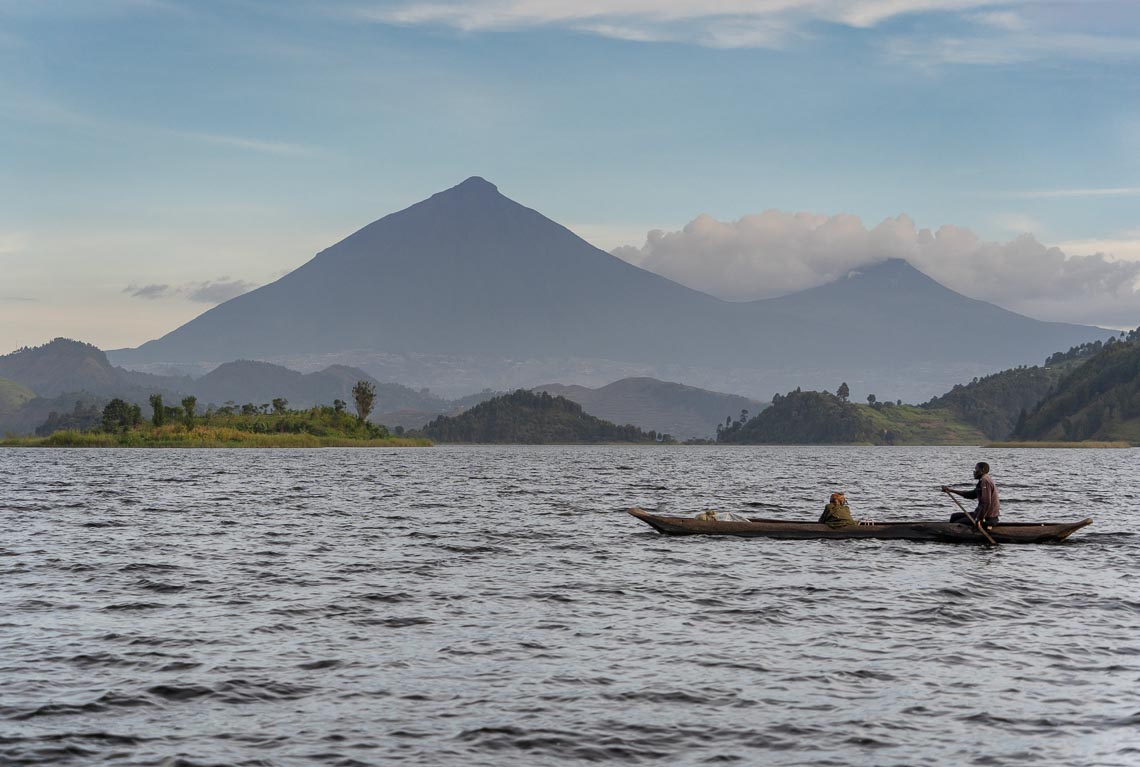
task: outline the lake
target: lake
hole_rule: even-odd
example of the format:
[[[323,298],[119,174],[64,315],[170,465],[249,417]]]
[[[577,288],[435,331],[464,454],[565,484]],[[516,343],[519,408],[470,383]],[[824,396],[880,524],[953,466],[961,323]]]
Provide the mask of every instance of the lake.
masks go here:
[[[726,764],[809,765],[1018,764],[1133,765],[1140,763],[1140,541],[1140,453],[1136,450],[1014,450],[967,448],[599,447],[484,447],[389,450],[0,450],[0,763],[7,765],[415,765]],[[966,480],[978,459],[992,464],[1005,521],[1096,520],[1063,545],[987,547],[899,541],[804,541],[660,536],[621,510],[634,504],[688,515],[709,507],[773,517],[816,518],[832,491],[846,491],[856,518],[943,519],[956,509],[936,486]]]

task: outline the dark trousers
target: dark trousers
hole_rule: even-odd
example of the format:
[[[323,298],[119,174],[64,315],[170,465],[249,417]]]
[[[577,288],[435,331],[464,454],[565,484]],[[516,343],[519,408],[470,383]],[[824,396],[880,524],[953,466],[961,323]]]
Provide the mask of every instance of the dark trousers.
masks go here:
[[[954,523],[959,523],[969,525],[973,525],[966,513],[962,512],[957,512],[951,515],[949,522]],[[982,520],[982,524],[988,528],[998,523],[998,517],[990,517]],[[974,514],[975,519],[978,517]]]

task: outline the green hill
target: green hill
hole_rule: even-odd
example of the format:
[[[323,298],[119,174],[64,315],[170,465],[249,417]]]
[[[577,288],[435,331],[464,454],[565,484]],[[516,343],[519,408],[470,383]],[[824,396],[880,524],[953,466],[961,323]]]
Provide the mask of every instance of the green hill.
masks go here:
[[[12,413],[18,410],[27,402],[35,398],[35,393],[30,389],[14,381],[4,378],[0,378],[0,414]]]
[[[923,409],[947,411],[960,420],[973,426],[991,440],[1005,439],[1011,434],[1021,413],[1032,408],[1047,395],[1074,365],[1067,364],[1048,367],[1035,366],[1015,368],[977,379],[968,384],[955,386],[952,390],[922,405]]]
[[[92,345],[63,338],[57,338],[41,347],[26,347],[0,357],[0,376],[16,381],[44,397],[53,397],[67,392],[84,391],[101,394],[110,393],[122,388],[122,382],[102,351]]]
[[[1126,340],[1107,343],[1099,352],[1085,360],[1060,382],[1055,390],[1028,413],[1014,431],[1013,438],[1021,440],[1050,441],[1126,441],[1140,445],[1140,328],[1127,334]]]
[[[521,389],[511,394],[496,397],[481,403],[457,416],[441,416],[431,421],[424,429],[424,433],[435,442],[458,443],[560,444],[601,443],[647,443],[656,441],[657,435],[630,425],[619,426],[584,413],[581,406],[562,397],[556,397],[546,393],[534,393]]]
[[[974,427],[991,440],[1003,440],[1011,435],[1022,412],[1031,410],[1050,393],[1068,375],[1088,359],[1099,353],[1105,347],[1100,340],[1071,348],[1066,352],[1057,352],[1046,359],[1044,366],[1022,366],[975,379],[971,383],[955,385],[950,391],[925,403],[922,408],[949,411],[954,417]]]
[[[726,444],[862,444],[885,445],[976,444],[986,441],[983,434],[945,409],[900,405],[888,402],[865,405],[848,402],[830,392],[796,391],[774,397],[772,405],[753,418],[718,427],[717,441]]]

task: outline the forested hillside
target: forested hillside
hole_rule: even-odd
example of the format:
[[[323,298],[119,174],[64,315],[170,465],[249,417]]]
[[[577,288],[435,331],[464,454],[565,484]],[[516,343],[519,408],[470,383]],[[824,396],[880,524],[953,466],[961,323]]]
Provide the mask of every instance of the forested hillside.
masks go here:
[[[970,383],[955,386],[948,392],[925,403],[922,407],[934,410],[947,410],[957,418],[975,427],[992,440],[1004,440],[1011,435],[1022,413],[1031,410],[1043,399],[1070,373],[1084,361],[1099,353],[1105,346],[1100,340],[1070,348],[1067,352],[1058,352],[1046,358],[1044,366],[1022,366],[975,379]]]
[[[92,345],[64,338],[57,338],[39,347],[26,347],[0,357],[0,376],[13,380],[30,389],[42,397],[53,397],[66,392],[85,391],[100,394],[110,393],[124,385],[116,371],[109,362],[104,352]]]
[[[4,378],[0,378],[0,415],[12,413],[18,410],[27,402],[35,397],[35,393],[30,389],[14,381]]]
[[[725,426],[718,426],[716,441],[727,444],[834,444],[872,442],[873,428],[870,418],[855,405],[827,392],[803,391],[798,389],[785,395],[775,395],[772,405],[750,419],[734,421]]]
[[[725,444],[858,444],[891,445],[975,444],[986,441],[985,435],[946,410],[875,401],[865,405],[852,403],[842,397],[826,392],[796,391],[774,397],[772,405],[751,419],[731,421],[717,429],[717,442]]]
[[[634,426],[619,426],[584,413],[581,406],[564,398],[521,390],[488,400],[457,416],[440,416],[425,426],[424,433],[433,441],[451,443],[575,444],[584,443],[632,443],[655,442],[659,437],[653,432],[646,432]],[[661,435],[664,440],[670,439],[668,435]]]
[[[1053,392],[1028,413],[1014,431],[1014,439],[1075,441],[1086,440],[1127,441],[1140,444],[1140,327],[1128,334],[1124,340],[1109,342],[1097,353],[1083,362],[1061,381]]]

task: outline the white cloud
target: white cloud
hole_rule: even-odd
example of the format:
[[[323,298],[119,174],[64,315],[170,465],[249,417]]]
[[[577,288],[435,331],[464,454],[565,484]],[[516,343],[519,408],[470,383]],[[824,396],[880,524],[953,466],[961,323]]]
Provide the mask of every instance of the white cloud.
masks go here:
[[[607,251],[626,244],[640,240],[651,227],[647,226],[604,224],[588,224],[566,223],[565,226],[580,237],[596,247]]]
[[[989,218],[993,225],[998,229],[1004,232],[1015,235],[1038,232],[1045,230],[1043,224],[1035,218],[1029,215],[1021,213],[1010,213],[993,213]]]
[[[992,302],[1043,319],[1140,325],[1140,261],[1123,260],[1094,249],[1089,255],[1070,255],[1058,247],[1048,247],[1027,233],[1006,242],[986,242],[966,228],[946,225],[934,231],[919,228],[904,214],[867,229],[858,217],[844,214],[829,216],[771,210],[726,223],[703,214],[676,232],[650,231],[643,247],[621,246],[612,253],[630,262],[694,288],[730,300],[749,300],[794,292],[837,279],[859,266],[892,258],[903,258],[941,283],[968,296]]]
[[[1087,29],[1069,28],[1045,15],[997,13],[976,15],[966,20],[974,22],[974,27],[960,30],[952,34],[926,33],[891,35],[884,48],[890,58],[925,68],[933,68],[944,65],[1007,65],[1035,61],[1053,61],[1057,59],[1096,61],[1119,61],[1140,58],[1140,34],[1125,23],[1111,32],[1093,28]]]
[[[269,154],[292,156],[315,154],[321,151],[319,147],[270,139],[211,132],[190,131],[166,128],[137,122],[131,123],[105,118],[75,110],[65,105],[38,97],[0,90],[0,115],[18,121],[62,126],[102,136],[120,138],[124,136],[152,136]]]
[[[27,17],[70,18],[104,17],[137,12],[155,11],[185,15],[188,10],[183,6],[169,0],[36,0],[32,2],[25,0],[0,0],[0,16]]]
[[[1124,260],[1140,261],[1140,229],[1123,232],[1118,238],[1077,240],[1058,243],[1058,247],[1069,253],[1104,253],[1115,259]]]
[[[894,31],[887,47],[893,57],[923,64],[949,63],[998,64],[1029,60],[1055,53],[1081,58],[1129,57],[1140,55],[1140,38],[1075,31],[1054,20],[1050,12],[1061,6],[1080,10],[1089,0],[880,0],[462,0],[391,0],[356,6],[353,17],[395,25],[443,25],[469,32],[556,26],[618,39],[640,41],[675,41],[722,48],[779,48],[798,36],[807,35],[812,24],[832,24],[858,29],[872,29],[903,16],[936,14],[956,16],[962,33],[958,36],[924,33],[916,37]],[[1126,8],[1122,0],[1101,1],[1102,15],[1112,16],[1115,2]],[[950,25],[940,23],[930,29],[940,29]]]
[[[231,280],[227,276],[218,280],[194,283],[184,286],[183,291],[188,299],[193,302],[213,304],[220,304],[245,293],[258,286],[253,283],[242,280]]]
[[[168,131],[172,135],[198,142],[244,150],[281,155],[294,155],[309,154],[315,151],[312,147],[292,143],[220,134],[180,131]]]
[[[355,17],[386,23],[402,25],[439,24],[467,31],[548,26],[559,26],[620,39],[647,41],[685,41],[715,47],[774,47],[814,20],[861,28],[871,27],[896,17],[917,12],[953,11],[994,6],[996,0],[465,0],[461,2],[408,1],[374,4],[356,10]]]
[[[242,280],[232,280],[228,276],[215,280],[190,282],[176,286],[166,284],[128,285],[122,292],[133,297],[151,300],[175,298],[183,298],[194,303],[219,304],[245,293],[257,286],[253,283]]]
[[[163,298],[167,297],[174,292],[171,286],[167,284],[150,284],[139,286],[140,285],[130,284],[122,291],[136,298],[141,298],[151,300]]]
[[[1044,190],[1034,190],[1010,193],[1003,196],[1014,199],[1053,199],[1076,198],[1123,197],[1140,196],[1140,187],[1111,187],[1109,188],[1079,188]]]

